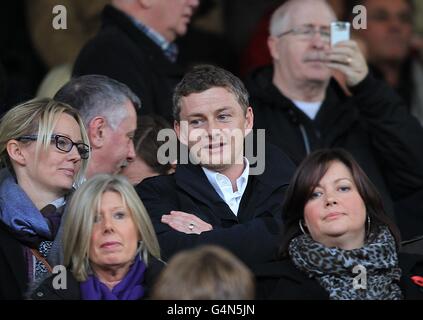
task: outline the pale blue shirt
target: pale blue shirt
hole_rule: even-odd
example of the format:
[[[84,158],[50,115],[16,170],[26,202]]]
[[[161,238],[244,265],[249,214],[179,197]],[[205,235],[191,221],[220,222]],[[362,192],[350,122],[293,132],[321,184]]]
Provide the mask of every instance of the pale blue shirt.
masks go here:
[[[242,196],[247,186],[249,174],[249,163],[248,159],[244,157],[244,163],[245,167],[243,172],[240,177],[236,181],[237,189],[238,190],[234,192],[232,188],[232,183],[228,177],[218,172],[213,171],[203,167],[202,168],[207,177],[208,180],[218,194],[230,208],[235,215],[237,215]]]
[[[49,203],[53,205],[57,208],[59,208],[66,204],[66,202],[65,197],[60,197],[62,198],[57,199],[51,203]]]

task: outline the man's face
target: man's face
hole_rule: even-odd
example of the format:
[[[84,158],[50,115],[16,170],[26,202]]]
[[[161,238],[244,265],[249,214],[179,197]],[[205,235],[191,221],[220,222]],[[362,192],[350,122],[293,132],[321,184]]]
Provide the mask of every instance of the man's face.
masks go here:
[[[233,94],[224,88],[220,87],[214,87],[200,93],[194,93],[182,98],[181,101],[180,122],[175,122],[175,130],[182,143],[187,144],[190,150],[190,155],[197,162],[203,166],[212,170],[221,172],[237,164],[243,164],[243,145],[245,135],[251,131],[253,124],[253,115],[251,107],[248,107],[246,114]]]
[[[137,124],[137,117],[135,109],[133,105],[129,100],[126,104],[127,115],[120,123],[114,131],[110,126],[107,127],[108,137],[105,147],[108,151],[106,160],[109,165],[109,169],[107,173],[111,173],[117,174],[127,165],[128,161],[132,161],[135,157],[135,153],[133,139]]]
[[[275,36],[269,37],[269,47],[275,63],[275,71],[282,80],[301,84],[306,81],[318,81],[316,82],[328,81],[331,75],[329,68],[324,63],[325,52],[330,49],[330,39],[323,36],[320,32],[316,32],[310,36],[302,34],[289,33],[280,37]],[[334,21],[334,17],[328,6],[319,2],[304,5],[292,7],[290,11],[288,21],[283,30],[279,30],[279,34],[301,26],[313,26],[316,30],[319,28],[327,33],[331,22]]]
[[[367,29],[359,32],[365,42],[368,50],[369,58],[373,63],[384,62],[396,62],[404,60],[409,52],[412,33],[412,12],[406,0],[368,0],[363,3],[367,9]]]
[[[160,30],[156,30],[159,32],[170,42],[174,41],[177,37],[182,36],[187,32],[187,27],[195,10],[199,4],[199,0],[158,0],[156,3],[156,17],[157,21],[161,24]]]

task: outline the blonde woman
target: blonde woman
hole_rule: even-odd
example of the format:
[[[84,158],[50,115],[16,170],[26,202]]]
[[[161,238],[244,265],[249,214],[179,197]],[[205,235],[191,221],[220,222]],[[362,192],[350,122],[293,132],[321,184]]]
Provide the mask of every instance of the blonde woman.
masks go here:
[[[2,169],[0,171],[0,299],[22,299],[30,283],[52,270],[48,260],[51,246],[54,240],[61,221],[61,217],[67,196],[75,185],[79,184],[83,178],[90,152],[88,138],[82,121],[77,111],[68,105],[50,99],[32,100],[16,106],[4,115],[0,123],[0,153]]]
[[[105,174],[96,176],[89,180],[75,192],[70,203],[65,220],[64,231],[64,246],[65,264],[69,267],[66,275],[67,289],[55,286],[55,276],[46,279],[32,295],[32,299],[101,300],[138,300],[146,297],[163,265],[160,259],[160,252],[157,239],[149,217],[142,203],[131,184],[125,177]]]

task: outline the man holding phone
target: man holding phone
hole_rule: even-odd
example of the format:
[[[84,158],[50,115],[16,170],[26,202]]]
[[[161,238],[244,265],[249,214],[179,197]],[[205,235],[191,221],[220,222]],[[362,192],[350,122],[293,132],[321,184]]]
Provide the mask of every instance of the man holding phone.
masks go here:
[[[246,82],[247,88],[251,95],[255,117],[255,128],[266,129],[266,140],[285,150],[297,164],[311,151],[324,147],[340,147],[350,151],[382,194],[387,211],[396,218],[405,239],[423,232],[423,215],[417,213],[423,210],[423,186],[423,129],[416,120],[406,112],[402,101],[388,86],[372,77],[369,71],[366,61],[356,42],[351,40],[339,42],[331,46],[331,27],[331,23],[336,21],[336,17],[329,5],[324,0],[291,0],[286,2],[275,11],[270,22],[270,33],[268,44],[273,60],[273,66],[256,70]],[[348,87],[348,93],[333,78],[334,71],[342,74]],[[416,214],[410,219],[412,208],[416,210]]]

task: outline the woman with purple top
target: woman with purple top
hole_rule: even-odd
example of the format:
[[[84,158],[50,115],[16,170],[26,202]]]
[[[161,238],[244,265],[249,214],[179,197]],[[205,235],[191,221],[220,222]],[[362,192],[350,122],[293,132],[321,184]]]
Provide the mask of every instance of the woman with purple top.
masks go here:
[[[145,298],[164,264],[160,259],[159,245],[149,217],[141,201],[130,183],[124,177],[105,174],[96,176],[86,182],[73,195],[65,220],[65,225],[63,238],[65,263],[68,268],[66,272],[56,274],[46,279],[31,295],[31,299],[102,300],[136,300]]]

